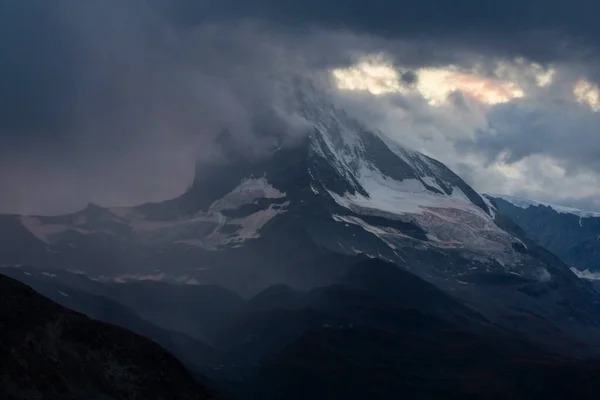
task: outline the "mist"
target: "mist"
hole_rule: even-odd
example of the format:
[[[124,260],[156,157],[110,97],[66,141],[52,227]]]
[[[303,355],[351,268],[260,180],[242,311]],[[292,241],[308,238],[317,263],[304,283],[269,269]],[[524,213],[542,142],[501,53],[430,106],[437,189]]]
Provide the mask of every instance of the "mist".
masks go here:
[[[280,39],[258,24],[209,23],[193,26],[186,25],[152,2],[124,1],[54,2],[42,5],[4,5],[12,14],[5,13],[4,30],[10,30],[11,35],[2,39],[4,48],[13,48],[13,59],[0,61],[2,76],[2,104],[8,104],[0,117],[0,182],[0,211],[12,213],[56,214],[74,211],[92,202],[107,206],[130,205],[171,198],[183,192],[193,178],[195,164],[218,158],[213,142],[221,132],[228,131],[248,157],[260,157],[265,147],[264,138],[253,131],[257,117],[265,117],[282,138],[302,134],[302,122],[287,105],[290,77],[309,74],[300,52],[287,48]],[[36,24],[37,28],[23,29],[23,24]]]
[[[346,3],[317,14],[309,1],[304,12],[260,1],[251,6],[232,1],[217,4],[209,1],[117,0],[77,2],[62,0],[50,2],[3,2],[0,6],[0,179],[0,213],[59,214],[81,210],[89,201],[105,206],[124,206],[169,199],[182,194],[193,180],[196,165],[211,171],[213,161],[228,162],[213,145],[216,137],[226,130],[244,157],[264,157],[275,140],[290,144],[310,130],[310,124],[299,116],[291,99],[298,77],[333,95],[331,100],[372,129],[378,129],[401,144],[427,154],[447,164],[478,191],[512,194],[579,208],[600,209],[600,166],[596,156],[599,144],[594,133],[599,113],[573,96],[573,86],[582,79],[597,90],[597,51],[592,26],[575,24],[570,17],[551,29],[525,17],[516,26],[505,11],[482,16],[489,24],[457,24],[446,17],[444,7],[414,25],[421,12],[417,6],[402,9],[403,27],[388,18],[382,3],[374,2],[362,22]],[[445,92],[454,100],[432,107],[422,93],[404,91],[374,95],[367,90],[341,90],[330,72],[349,68],[365,60],[378,60],[408,79],[402,86],[418,86],[417,71],[453,71],[490,82],[511,81],[527,93],[502,104],[482,104],[456,88]],[[553,71],[551,83],[543,87],[536,85],[538,71]],[[537,2],[532,0],[525,10],[537,9]]]

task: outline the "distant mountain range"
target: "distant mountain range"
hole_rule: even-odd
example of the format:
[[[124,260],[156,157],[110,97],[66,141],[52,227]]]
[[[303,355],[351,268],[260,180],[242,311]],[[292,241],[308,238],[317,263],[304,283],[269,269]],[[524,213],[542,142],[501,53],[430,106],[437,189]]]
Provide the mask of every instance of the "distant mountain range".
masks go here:
[[[500,212],[520,226],[529,237],[561,258],[580,277],[593,280],[600,279],[600,213],[573,209],[510,196],[490,195],[489,198],[494,200]]]

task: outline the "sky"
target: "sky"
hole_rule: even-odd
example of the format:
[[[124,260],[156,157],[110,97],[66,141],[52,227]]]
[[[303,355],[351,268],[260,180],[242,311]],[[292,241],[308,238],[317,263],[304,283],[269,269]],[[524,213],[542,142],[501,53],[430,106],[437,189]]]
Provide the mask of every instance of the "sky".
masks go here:
[[[405,145],[443,161],[480,192],[508,194],[589,210],[600,211],[600,26],[596,20],[600,7],[596,1],[545,2],[538,0],[422,0],[418,1],[350,0],[280,2],[273,0],[55,0],[0,0],[0,212],[54,214],[74,211],[92,202],[107,206],[130,205],[171,198],[183,192],[192,180],[196,161],[215,158],[213,141],[223,129],[232,133],[238,146],[254,157],[262,156],[264,136],[257,132],[257,117],[270,122],[266,129],[284,132],[289,137],[301,135],[305,127],[286,102],[287,82],[299,75],[327,83],[334,102],[358,119]]]

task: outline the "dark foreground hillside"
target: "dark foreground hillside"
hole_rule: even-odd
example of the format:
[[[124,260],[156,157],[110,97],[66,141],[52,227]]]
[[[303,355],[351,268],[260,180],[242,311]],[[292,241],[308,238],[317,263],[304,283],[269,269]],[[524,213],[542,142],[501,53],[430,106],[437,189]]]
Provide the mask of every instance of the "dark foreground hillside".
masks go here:
[[[78,287],[109,296],[92,295],[59,282],[76,282],[66,274],[52,273],[25,267],[6,269],[55,301],[105,321],[117,323],[148,336],[171,351],[205,382],[236,400],[391,399],[596,399],[600,390],[600,360],[589,358],[593,353],[585,344],[566,337],[560,326],[523,310],[514,310],[499,318],[521,328],[535,329],[535,333],[574,351],[560,354],[530,338],[534,334],[523,334],[491,320],[425,281],[391,264],[375,259],[355,259],[346,277],[336,284],[304,291],[281,285],[271,287],[249,299],[241,299],[229,317],[218,320],[210,317],[224,310],[223,304],[231,305],[229,296],[214,296],[207,302],[204,291],[217,292],[214,287],[188,287],[188,302],[174,302],[173,290],[186,288],[167,284],[121,284],[117,287],[80,278]],[[6,289],[2,288],[2,343],[21,349],[20,359],[29,362],[20,366],[15,356],[10,362],[21,369],[15,371],[12,381],[22,383],[21,389],[35,385],[40,390],[57,395],[68,385],[74,393],[87,393],[82,398],[137,398],[144,399],[211,398],[206,389],[198,388],[178,362],[150,342],[124,330],[90,320],[40,297],[25,286],[4,278]],[[193,336],[196,326],[191,326],[187,334],[166,330],[180,319],[194,318],[210,326],[212,345],[206,345]],[[159,309],[170,306],[173,314],[171,325],[159,327],[163,319],[148,313],[148,303]],[[136,300],[130,309],[108,298],[125,291]],[[24,347],[24,332],[36,332],[38,347]],[[53,344],[57,343],[60,364],[53,364]],[[116,387],[133,388],[125,396],[115,391]],[[62,320],[62,335],[52,336],[58,324]],[[143,311],[152,321],[146,322],[135,314]],[[135,371],[135,378],[124,377],[122,371]],[[146,289],[156,297],[152,303],[145,294]],[[107,397],[93,397],[88,393],[108,393]]]
[[[239,397],[266,400],[342,399],[346,400],[387,399],[597,399],[600,392],[600,360],[576,358],[551,352],[522,336],[491,323],[432,286],[388,264],[372,260],[359,264],[343,284],[313,291],[307,295],[303,306],[298,306],[298,294],[282,290],[272,291],[260,297],[260,307],[250,312],[234,330],[235,343],[246,343],[239,349],[241,354],[257,354],[290,334],[289,330],[301,320],[309,321],[295,338],[281,349],[268,355],[248,391]]]
[[[43,297],[25,285],[0,274],[0,399],[100,399],[104,400],[137,399],[215,399],[215,395],[197,382],[178,360],[152,341],[117,326],[92,320],[81,314],[69,310]]]
[[[367,327],[349,329],[322,329],[309,332],[290,346],[274,360],[265,366],[258,378],[253,395],[255,399],[290,400],[342,398],[346,400],[375,399],[541,399],[597,399],[600,388],[600,362],[558,359],[532,351],[518,350],[507,344],[498,344],[461,331],[452,330],[426,331],[418,333],[399,332]]]

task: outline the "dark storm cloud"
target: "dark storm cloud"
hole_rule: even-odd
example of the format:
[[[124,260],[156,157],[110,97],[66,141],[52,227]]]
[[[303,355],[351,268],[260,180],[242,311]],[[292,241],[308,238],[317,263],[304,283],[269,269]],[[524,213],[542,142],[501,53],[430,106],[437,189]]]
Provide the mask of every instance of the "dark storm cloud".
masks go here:
[[[586,35],[597,30],[594,13],[599,9],[596,2],[588,0],[549,3],[541,0],[505,1],[451,0],[401,0],[393,2],[382,0],[334,0],[326,2],[315,0],[306,0],[299,2],[283,2],[275,0],[228,0],[218,1],[192,0],[169,1],[174,11],[179,12],[180,17],[187,17],[189,22],[193,22],[195,17],[198,22],[207,18],[250,17],[265,18],[284,23],[305,26],[312,25],[347,28],[351,30],[390,36],[442,34],[477,32],[498,34],[523,30],[562,30],[566,33]]]
[[[249,105],[255,113],[261,107],[269,108],[273,89],[268,81],[269,77],[277,74],[275,62],[279,55],[259,29],[244,28],[242,24],[186,26],[164,10],[156,0],[100,0],[10,1],[0,1],[0,153],[10,153],[18,146],[63,146],[65,150],[81,150],[81,145],[98,150],[119,151],[137,143],[138,135],[148,136],[160,127],[178,132],[195,130],[192,136],[201,136],[226,120],[240,129],[245,126]]]
[[[1,1],[0,6],[0,135],[4,151],[11,142],[23,143],[35,141],[44,145],[50,145],[70,140],[69,134],[77,128],[76,114],[90,99],[86,92],[85,84],[95,84],[89,81],[90,71],[94,71],[97,84],[89,90],[96,90],[93,106],[99,117],[117,106],[113,97],[121,82],[112,79],[115,67],[123,68],[123,75],[127,75],[126,63],[131,57],[128,52],[143,54],[147,50],[142,42],[129,43],[142,28],[134,24],[141,21],[143,17],[125,21],[126,15],[137,12],[135,1],[128,1],[126,7],[113,0],[82,2],[57,0],[53,1]]]
[[[27,141],[40,136],[59,134],[69,111],[67,105],[75,100],[75,47],[67,29],[62,25],[54,4],[50,2],[5,1],[0,4],[0,135],[4,140],[8,136]]]
[[[398,1],[378,0],[334,0],[330,1],[310,0],[285,2],[277,0],[179,0],[171,3],[170,10],[188,24],[200,23],[208,19],[257,18],[289,30],[319,27],[323,28],[347,29],[355,33],[370,34],[393,39],[459,39],[469,46],[484,50],[490,47],[509,53],[518,52],[543,61],[566,51],[566,47],[578,42],[584,45],[597,45],[600,38],[600,29],[596,21],[600,6],[595,0],[580,0],[557,2],[549,2],[541,0],[509,0],[505,1],[485,0],[402,0]]]
[[[236,24],[232,26],[211,24],[191,28],[183,26],[146,0],[31,1],[0,1],[0,193],[0,211],[55,213],[67,211],[94,200],[103,204],[126,204],[163,199],[181,192],[192,178],[193,164],[198,157],[210,157],[212,138],[227,128],[248,152],[260,152],[260,141],[254,139],[252,127],[256,115],[270,115],[273,122],[282,131],[296,129],[298,122],[289,119],[278,99],[277,86],[272,82],[280,67],[293,69],[259,30]]]

